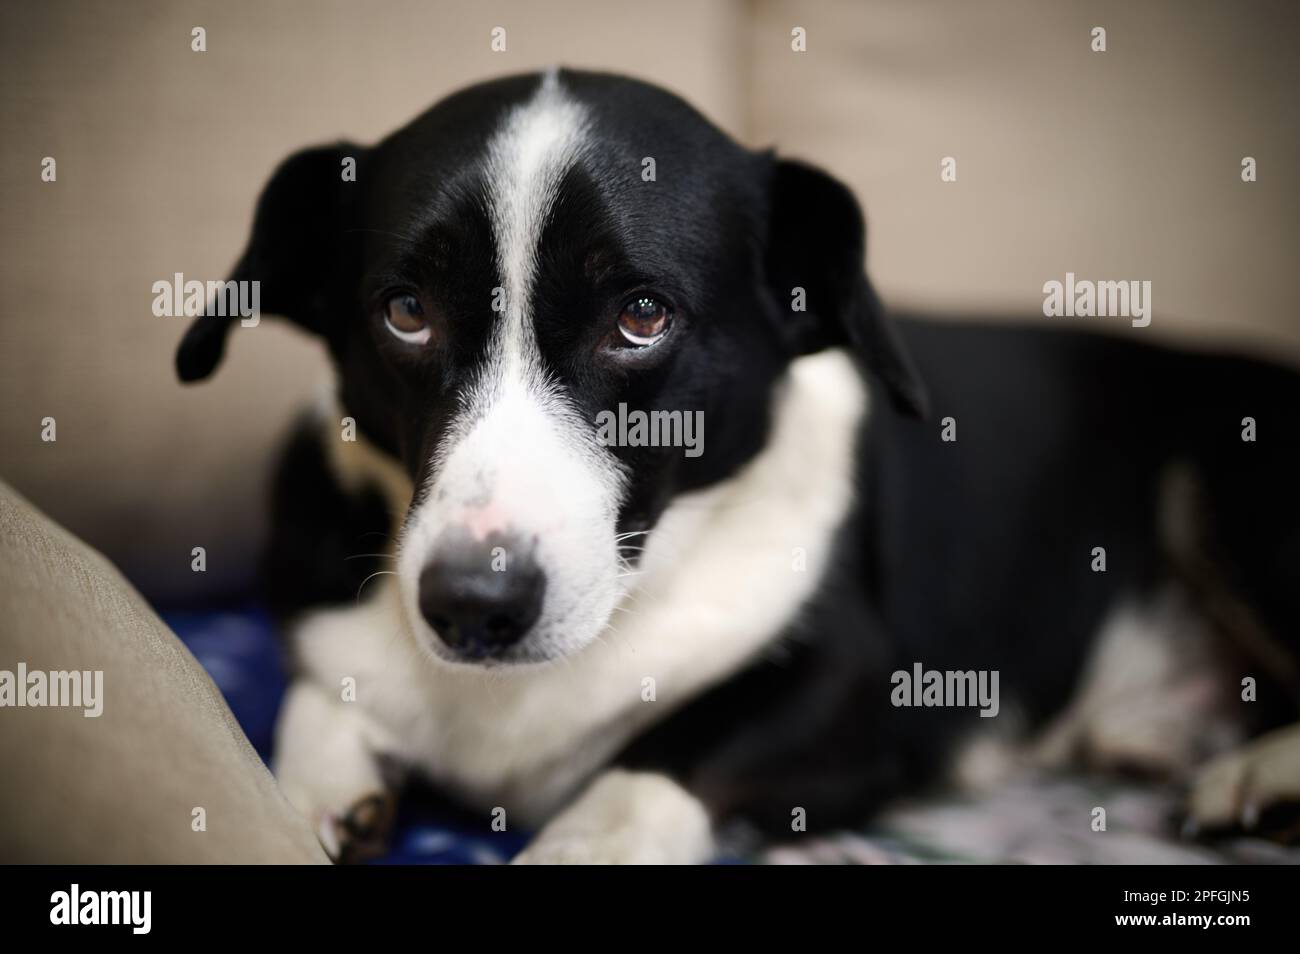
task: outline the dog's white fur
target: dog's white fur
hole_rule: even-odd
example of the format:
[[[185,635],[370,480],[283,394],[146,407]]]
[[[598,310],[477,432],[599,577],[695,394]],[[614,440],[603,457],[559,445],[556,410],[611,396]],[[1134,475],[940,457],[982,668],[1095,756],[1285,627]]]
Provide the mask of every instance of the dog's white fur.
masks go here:
[[[291,635],[303,678],[324,688],[336,708],[360,710],[336,721],[353,725],[363,742],[346,742],[314,712],[311,726],[292,711],[303,697],[291,692],[277,739],[276,771],[298,808],[317,820],[373,792],[372,768],[358,764],[351,772],[338,767],[340,758],[384,750],[483,810],[504,806],[509,821],[532,826],[546,819],[638,731],[766,650],[811,594],[830,556],[830,543],[852,504],[855,445],[868,397],[861,376],[846,353],[833,351],[797,360],[776,392],[772,435],[767,445],[737,476],[711,489],[682,496],[667,511],[646,544],[638,590],[625,598],[607,636],[571,657],[545,665],[488,671],[444,664],[421,650],[389,577],[383,577],[367,601],[349,609],[318,612],[304,618]],[[346,676],[355,679],[357,702],[342,702],[340,688]],[[654,679],[654,701],[643,701],[646,678]],[[348,799],[338,794],[342,777],[356,789]],[[628,792],[663,791],[659,786],[629,786]]]
[[[342,702],[342,692],[309,679],[296,679],[288,690],[276,728],[275,774],[285,797],[307,817],[323,846],[336,859],[340,853],[337,824],[364,795],[385,790],[375,754],[393,748],[382,724],[370,718],[362,707]]]
[[[600,775],[573,804],[551,821],[525,851],[515,858],[515,864],[613,864],[628,863],[691,864],[709,861],[713,844],[710,819],[704,807],[672,780],[660,774],[611,770]]]

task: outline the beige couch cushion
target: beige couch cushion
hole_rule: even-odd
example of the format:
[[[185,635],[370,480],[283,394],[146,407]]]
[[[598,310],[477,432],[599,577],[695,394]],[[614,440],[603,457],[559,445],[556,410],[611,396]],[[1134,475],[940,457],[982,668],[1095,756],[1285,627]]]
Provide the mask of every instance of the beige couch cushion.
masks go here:
[[[829,167],[854,187],[868,212],[870,270],[889,302],[963,311],[1010,309],[1041,318],[1043,283],[1074,271],[1079,278],[1151,280],[1155,315],[1147,334],[1178,339],[1223,340],[1300,358],[1300,325],[1295,312],[1295,256],[1300,244],[1300,191],[1293,180],[1300,156],[1295,96],[1300,84],[1300,5],[1288,0],[1228,4],[1196,0],[1090,0],[1086,2],[855,0],[757,0],[753,28],[752,136]],[[1258,160],[1258,182],[1242,183],[1239,164],[1245,155]],[[792,53],[789,33],[795,25],[807,29],[807,52]],[[1107,29],[1107,52],[1092,53],[1090,31],[1097,25]],[[940,182],[940,161],[957,158],[957,182]]]
[[[102,713],[89,719],[82,708],[3,707],[0,714],[0,863],[323,863],[327,860],[306,823],[289,805],[235,721],[218,690],[188,651],[105,559],[43,516],[4,484],[0,482],[0,669],[15,674],[21,662],[31,671],[103,671]],[[206,811],[206,831],[192,831],[195,807]]]
[[[437,0],[389,0],[381,5],[341,0],[215,0],[181,5],[154,1],[130,6],[53,0],[0,6],[0,108],[7,147],[0,155],[0,198],[5,211],[0,242],[0,474],[115,562],[152,597],[183,597],[248,582],[265,515],[263,489],[275,447],[296,409],[313,398],[327,377],[321,349],[273,321],[234,336],[230,353],[214,381],[184,390],[173,377],[172,357],[184,320],[153,317],[151,283],[174,276],[221,279],[242,250],[256,197],[276,163],[298,148],[344,137],[371,142],[409,120],[450,90],[486,78],[560,63],[640,74],[685,93],[698,107],[734,130],[743,110],[741,3],[665,0],[652,4],[592,4],[571,0],[474,4]],[[190,31],[197,25],[207,30],[207,53],[190,52]],[[208,572],[190,573],[190,549],[207,548]],[[57,183],[40,181],[41,159],[57,159]],[[56,418],[58,443],[41,443],[41,421]],[[507,52],[491,52],[490,31],[505,26]]]

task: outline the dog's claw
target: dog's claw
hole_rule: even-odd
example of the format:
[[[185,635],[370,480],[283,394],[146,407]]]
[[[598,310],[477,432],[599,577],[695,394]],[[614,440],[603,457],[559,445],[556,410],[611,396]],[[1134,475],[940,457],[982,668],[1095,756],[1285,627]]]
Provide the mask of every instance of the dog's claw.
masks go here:
[[[322,817],[317,827],[317,837],[329,857],[337,862],[341,853],[341,846],[336,829],[338,825],[336,816],[328,814]]]

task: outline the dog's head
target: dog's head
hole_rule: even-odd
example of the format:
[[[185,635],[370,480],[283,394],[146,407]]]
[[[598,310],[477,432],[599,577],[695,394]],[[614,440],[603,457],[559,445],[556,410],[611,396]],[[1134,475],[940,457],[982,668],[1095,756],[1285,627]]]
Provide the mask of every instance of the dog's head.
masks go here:
[[[773,387],[794,357],[831,346],[850,345],[904,411],[919,412],[923,393],[863,274],[864,228],[857,204],[845,186],[809,167],[742,149],[677,97],[626,78],[564,71],[490,82],[455,94],[371,149],[344,144],[296,153],[277,170],[259,201],[253,233],[232,279],[260,282],[262,307],[324,337],[338,371],[340,400],[368,439],[401,461],[416,487],[402,530],[397,577],[410,624],[432,654],[453,663],[524,663],[575,653],[597,638],[623,593],[620,578],[647,532],[676,495],[725,480],[763,447]],[[234,319],[197,318],[180,345],[176,363],[182,380],[199,380],[215,370]],[[707,424],[708,445],[654,446],[646,422],[663,434],[686,434],[683,424]]]

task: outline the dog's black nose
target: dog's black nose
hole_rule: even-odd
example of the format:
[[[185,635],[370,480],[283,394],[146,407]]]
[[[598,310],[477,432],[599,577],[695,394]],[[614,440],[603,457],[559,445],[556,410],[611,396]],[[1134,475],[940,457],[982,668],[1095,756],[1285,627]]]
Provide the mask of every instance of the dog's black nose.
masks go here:
[[[460,540],[440,546],[421,574],[419,586],[419,605],[422,615],[444,643],[459,654],[475,660],[500,655],[527,634],[541,613],[546,581],[545,575],[532,556],[494,535],[483,541]]]

